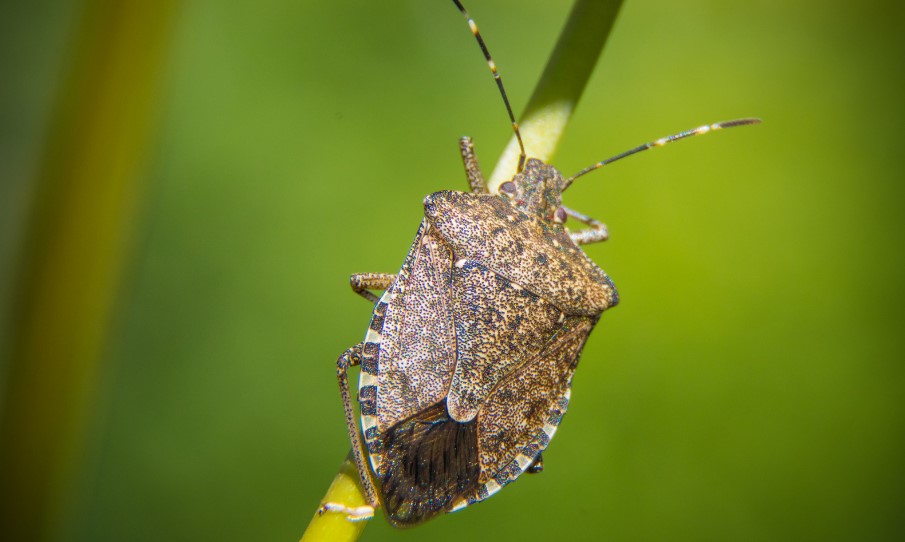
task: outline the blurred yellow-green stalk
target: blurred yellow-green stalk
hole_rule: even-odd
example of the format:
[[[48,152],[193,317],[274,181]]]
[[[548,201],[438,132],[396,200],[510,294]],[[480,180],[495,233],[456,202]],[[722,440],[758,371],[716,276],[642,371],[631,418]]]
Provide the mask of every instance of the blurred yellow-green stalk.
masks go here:
[[[397,270],[417,226],[425,193],[466,186],[455,141],[471,134],[487,174],[511,135],[497,91],[460,15],[448,0],[391,2],[143,2],[38,0],[7,5],[0,21],[0,382],[2,530],[5,539],[94,540],[298,539],[349,447],[333,372],[336,356],[362,336],[370,308],[346,286],[350,272]],[[608,222],[612,240],[587,250],[621,288],[622,304],[606,314],[585,348],[568,417],[545,456],[545,473],[518,481],[486,503],[401,533],[374,519],[362,539],[494,539],[657,540],[895,540],[905,534],[903,266],[905,223],[902,148],[905,8],[894,2],[745,2],[626,1],[554,162],[567,174],[647,140],[711,121],[756,114],[765,124],[691,140],[632,158],[581,178],[567,194],[567,204]],[[493,53],[517,112],[523,109],[570,9],[566,2],[477,0],[467,3]]]

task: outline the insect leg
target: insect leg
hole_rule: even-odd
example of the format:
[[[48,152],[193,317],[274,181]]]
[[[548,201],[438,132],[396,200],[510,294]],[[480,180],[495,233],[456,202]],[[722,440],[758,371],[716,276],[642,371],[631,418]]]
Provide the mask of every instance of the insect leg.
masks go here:
[[[470,137],[464,136],[459,141],[459,146],[471,192],[485,194],[489,192],[478,163],[474,149],[473,143]]]
[[[589,228],[574,232],[570,232],[570,236],[573,242],[579,245],[603,241],[608,240],[608,231],[605,224],[583,214],[569,208],[563,207],[568,216],[590,227]]]
[[[351,398],[347,373],[349,368],[360,364],[362,345],[357,344],[344,352],[337,360],[337,376],[342,398],[346,421],[352,448],[351,452],[355,460],[368,505],[357,507],[348,507],[341,503],[330,502],[322,504],[317,513],[322,514],[329,511],[345,513],[349,521],[360,521],[370,519],[379,505],[376,489],[371,478],[369,467],[363,453],[361,439],[356,421]]]
[[[532,474],[543,472],[544,468],[542,453],[539,453],[534,460],[529,466],[526,471],[527,473]]]
[[[382,273],[357,273],[350,276],[350,285],[355,292],[375,304],[379,301],[379,297],[369,290],[385,290],[396,280],[396,274]]]

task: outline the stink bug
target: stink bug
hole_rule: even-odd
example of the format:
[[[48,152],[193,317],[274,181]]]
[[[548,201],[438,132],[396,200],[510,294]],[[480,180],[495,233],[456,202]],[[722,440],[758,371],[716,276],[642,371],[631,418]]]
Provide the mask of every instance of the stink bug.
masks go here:
[[[344,512],[352,520],[369,518],[381,504],[391,524],[398,527],[410,526],[485,499],[525,472],[542,471],[542,456],[569,405],[572,377],[586,340],[603,311],[618,304],[618,294],[610,278],[581,250],[580,245],[608,239],[606,225],[560,204],[562,193],[578,176],[635,153],[710,130],[759,122],[751,118],[709,125],[647,143],[596,164],[567,179],[551,166],[527,156],[504,87],[478,29],[458,0],[453,0],[466,19],[484,54],[500,90],[521,151],[517,173],[494,194],[488,192],[469,137],[459,143],[471,192],[441,191],[424,198],[424,216],[407,257],[398,274],[353,274],[351,288],[376,305],[364,340],[339,356],[337,371],[352,448],[369,505],[355,510],[338,503],[325,503],[320,510]],[[358,396],[361,418],[359,431],[349,389],[348,368],[361,366]],[[569,217],[589,227],[572,232],[563,225]],[[379,298],[371,290],[385,290]]]

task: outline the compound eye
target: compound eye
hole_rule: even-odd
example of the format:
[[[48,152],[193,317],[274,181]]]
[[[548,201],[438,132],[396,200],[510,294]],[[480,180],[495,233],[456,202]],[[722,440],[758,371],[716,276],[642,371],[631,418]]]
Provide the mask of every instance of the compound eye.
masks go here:
[[[561,224],[565,223],[567,219],[567,213],[564,207],[559,207],[554,213],[554,222]]]
[[[508,181],[501,184],[499,188],[500,192],[510,197],[515,196],[516,192],[517,192],[517,188],[515,183],[511,181]]]

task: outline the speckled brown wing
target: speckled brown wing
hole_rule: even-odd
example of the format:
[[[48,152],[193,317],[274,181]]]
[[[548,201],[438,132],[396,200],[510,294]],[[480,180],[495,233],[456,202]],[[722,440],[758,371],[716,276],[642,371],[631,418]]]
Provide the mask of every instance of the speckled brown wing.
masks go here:
[[[455,319],[457,363],[448,394],[447,405],[450,415],[459,422],[466,422],[474,419],[491,390],[517,366],[538,354],[563,323],[566,314],[550,302],[484,265],[473,260],[461,259],[453,267],[452,286]]]
[[[532,359],[526,360],[492,391],[481,408],[477,418],[478,455],[481,468],[477,487],[452,504],[451,509],[456,510],[488,497],[523,473],[535,458],[548,445],[568,407],[572,377],[582,349],[589,334],[596,322],[596,318],[569,317],[554,335],[544,350]]]
[[[424,202],[426,218],[458,257],[475,260],[502,276],[547,299],[566,313],[594,316],[619,302],[616,290],[610,278],[571,241],[566,230],[561,225],[543,222],[518,210],[506,199],[500,196],[443,191],[429,195]]]
[[[383,431],[400,421],[442,400],[446,394],[456,361],[453,316],[450,304],[450,285],[452,262],[452,253],[430,225],[425,222],[422,234],[413,245],[412,258],[404,264],[396,281],[387,293],[393,298],[387,307],[380,350],[378,376],[380,391],[378,402],[378,427]]]
[[[448,416],[445,398],[456,365],[455,302],[452,252],[428,222],[424,220],[396,280],[377,303],[364,347],[365,357],[362,362],[362,383],[370,383],[360,389],[363,427],[371,464],[377,479],[381,501],[389,521],[397,527],[415,525],[448,510],[451,502],[477,486],[480,467],[477,455],[477,422],[459,423]]]
[[[380,439],[389,428],[443,400],[447,392],[455,365],[455,337],[452,312],[449,306],[452,254],[449,248],[425,220],[419,229],[409,253],[394,283],[384,294],[376,306],[365,340],[359,391],[359,400],[362,407],[362,427],[374,472],[382,474],[383,447]]]

